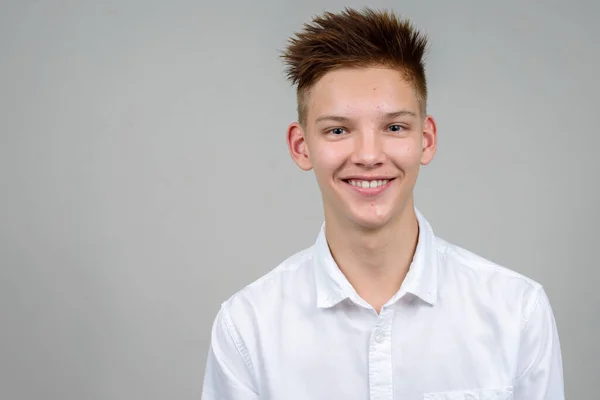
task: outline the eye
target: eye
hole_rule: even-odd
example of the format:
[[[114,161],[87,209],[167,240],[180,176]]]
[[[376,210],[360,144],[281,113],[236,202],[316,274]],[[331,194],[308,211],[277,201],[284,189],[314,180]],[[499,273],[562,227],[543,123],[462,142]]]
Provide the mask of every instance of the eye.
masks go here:
[[[404,130],[405,128],[402,126],[397,124],[393,124],[388,127],[389,130],[393,132],[400,132]]]
[[[332,128],[334,129],[330,129],[328,132],[334,135],[340,135],[344,133],[345,133],[345,129],[341,128]]]

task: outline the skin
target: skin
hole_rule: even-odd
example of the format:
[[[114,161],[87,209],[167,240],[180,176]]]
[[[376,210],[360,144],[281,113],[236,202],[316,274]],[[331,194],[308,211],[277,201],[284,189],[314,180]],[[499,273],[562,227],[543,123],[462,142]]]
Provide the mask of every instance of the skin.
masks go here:
[[[359,295],[377,312],[399,289],[409,269],[416,246],[419,230],[414,208],[413,191],[421,166],[431,163],[436,151],[437,131],[435,120],[430,115],[421,115],[416,93],[412,85],[405,80],[401,71],[382,67],[346,68],[331,71],[316,82],[307,95],[307,112],[305,125],[295,122],[288,127],[287,140],[290,155],[301,170],[314,171],[322,196],[326,226],[326,238],[333,256],[337,264]],[[380,177],[393,178],[384,190],[374,195],[366,195],[350,185],[346,179]]]

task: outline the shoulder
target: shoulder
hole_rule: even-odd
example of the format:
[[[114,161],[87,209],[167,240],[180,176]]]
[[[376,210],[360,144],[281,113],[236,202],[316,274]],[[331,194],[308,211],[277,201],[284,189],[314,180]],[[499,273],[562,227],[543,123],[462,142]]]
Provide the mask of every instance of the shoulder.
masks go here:
[[[454,244],[450,243],[438,238],[446,258],[447,263],[445,264],[447,267],[456,269],[459,273],[469,274],[484,279],[488,278],[493,278],[511,282],[515,285],[536,289],[542,286],[538,282],[506,266],[497,263],[479,254]]]
[[[438,269],[441,282],[445,281],[453,285],[457,289],[470,294],[481,301],[518,312],[521,316],[522,325],[525,324],[540,299],[545,297],[544,288],[539,282],[511,268],[497,263],[481,255],[457,245],[448,242],[437,237],[442,261]],[[513,308],[518,305],[518,310]]]
[[[297,301],[303,297],[308,297],[314,284],[313,265],[313,245],[295,253],[280,263],[273,269],[235,293],[221,304],[221,309],[231,316],[232,320],[241,324],[249,324],[259,317],[264,319],[270,314],[274,313],[277,307],[292,300]]]

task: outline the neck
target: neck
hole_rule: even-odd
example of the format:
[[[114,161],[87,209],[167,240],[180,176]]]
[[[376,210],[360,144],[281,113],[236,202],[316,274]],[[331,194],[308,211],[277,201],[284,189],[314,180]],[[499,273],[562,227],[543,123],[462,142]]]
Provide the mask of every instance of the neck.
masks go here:
[[[383,226],[376,229],[365,229],[349,223],[342,223],[331,214],[329,219],[326,212],[326,239],[333,257],[342,272],[359,295],[378,312],[381,308],[399,289],[410,267],[417,244],[419,227],[412,201],[409,201],[402,212]]]

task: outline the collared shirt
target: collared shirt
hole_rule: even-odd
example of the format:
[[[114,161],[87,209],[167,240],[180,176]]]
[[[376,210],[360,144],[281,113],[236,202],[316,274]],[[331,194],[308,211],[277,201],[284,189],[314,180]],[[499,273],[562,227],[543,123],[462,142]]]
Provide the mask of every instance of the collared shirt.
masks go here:
[[[415,400],[419,399],[440,400],[476,399],[485,400],[564,400],[562,361],[556,324],[548,298],[542,286],[530,279],[435,236],[428,221],[416,209],[419,226],[418,244],[408,273],[398,292],[384,305],[379,314],[357,294],[336,264],[329,250],[323,225],[314,245],[297,253],[223,303],[214,321],[201,399],[346,400]]]

